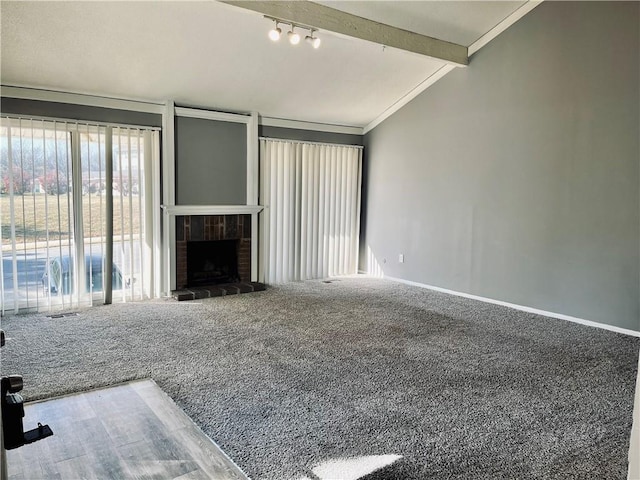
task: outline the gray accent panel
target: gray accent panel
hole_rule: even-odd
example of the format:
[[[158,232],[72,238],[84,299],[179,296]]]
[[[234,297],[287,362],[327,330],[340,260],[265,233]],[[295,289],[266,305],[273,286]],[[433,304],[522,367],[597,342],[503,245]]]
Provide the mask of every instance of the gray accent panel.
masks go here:
[[[259,136],[271,138],[284,139],[302,141],[351,145],[363,145],[363,136],[359,135],[346,134],[296,129],[259,125]]]
[[[637,2],[544,2],[474,56],[469,67],[453,71],[365,136],[365,199],[361,261],[362,268],[369,250],[386,275],[640,331],[640,175],[639,6]],[[405,264],[398,263],[398,254],[405,254]]]
[[[162,115],[149,113],[80,105],[55,102],[50,102],[2,97],[0,108],[3,114],[9,114],[44,117],[51,117],[74,120],[99,122],[119,124],[139,126],[162,127]]]
[[[247,160],[246,156],[247,128],[244,124],[183,117],[176,117],[176,204],[181,205],[246,205]]]

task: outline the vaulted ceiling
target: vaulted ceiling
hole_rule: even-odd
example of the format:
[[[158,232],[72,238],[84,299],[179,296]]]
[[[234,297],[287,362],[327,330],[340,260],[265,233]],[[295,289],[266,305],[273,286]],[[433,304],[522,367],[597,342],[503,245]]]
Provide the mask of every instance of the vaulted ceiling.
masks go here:
[[[365,126],[374,122],[422,85],[446,65],[445,61],[320,29],[321,47],[315,50],[303,42],[295,47],[284,40],[271,43],[266,34],[274,25],[260,13],[236,6],[214,1],[84,2],[35,2],[2,0],[1,5],[1,84],[155,101],[173,100],[179,104],[232,111],[257,111],[263,116],[342,125]],[[323,1],[317,3],[348,13],[413,32],[469,47],[507,18],[527,7],[525,1]]]

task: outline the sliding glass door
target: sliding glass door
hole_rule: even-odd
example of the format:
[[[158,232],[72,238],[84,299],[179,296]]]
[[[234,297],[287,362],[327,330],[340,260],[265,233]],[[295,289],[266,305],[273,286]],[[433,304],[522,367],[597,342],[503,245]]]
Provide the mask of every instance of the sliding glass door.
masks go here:
[[[0,294],[2,301],[2,313],[30,310],[67,309],[104,302],[105,292],[111,287],[113,302],[143,298],[149,294],[149,279],[144,276],[151,258],[145,249],[145,170],[151,163],[151,143],[158,140],[157,133],[147,130],[41,120],[2,118],[0,129],[0,219],[2,246],[2,261],[0,265]],[[106,278],[108,268],[106,262],[111,259],[111,279]]]
[[[344,275],[357,273],[362,147],[323,144],[261,138],[260,142],[261,182],[261,196],[265,209],[263,228],[266,246],[265,277],[268,283],[279,283]]]

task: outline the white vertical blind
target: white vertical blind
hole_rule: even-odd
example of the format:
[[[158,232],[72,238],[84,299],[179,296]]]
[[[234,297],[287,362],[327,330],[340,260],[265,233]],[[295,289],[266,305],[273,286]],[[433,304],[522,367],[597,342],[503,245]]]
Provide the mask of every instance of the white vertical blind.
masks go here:
[[[362,166],[362,148],[351,146],[308,143],[282,140],[260,139],[262,201],[265,207],[264,227],[267,257],[265,261],[265,278],[268,284],[352,274],[357,272],[361,170]]]
[[[105,284],[110,283],[117,292],[116,299],[123,301],[145,298],[152,295],[150,281],[153,271],[151,249],[153,228],[146,220],[150,204],[145,195],[151,184],[145,181],[150,169],[157,161],[159,134],[152,130],[128,127],[107,128],[103,125],[73,122],[2,117],[0,121],[0,313],[34,310],[66,309],[100,302],[103,298]],[[106,205],[110,200],[115,224],[113,258],[114,275],[111,280],[103,277],[106,245],[105,228]],[[114,160],[113,183],[106,185],[106,144],[111,145]],[[112,199],[107,198],[106,191],[113,192]]]

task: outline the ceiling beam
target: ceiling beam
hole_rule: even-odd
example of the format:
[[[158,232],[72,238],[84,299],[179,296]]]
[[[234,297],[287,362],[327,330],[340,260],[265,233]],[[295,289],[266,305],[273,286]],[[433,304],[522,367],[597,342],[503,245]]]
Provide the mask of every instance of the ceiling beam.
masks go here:
[[[464,46],[423,35],[367,19],[319,4],[304,0],[284,1],[223,0],[224,3],[250,10],[288,22],[348,36],[430,57],[458,66],[464,66],[468,64],[468,48]]]

